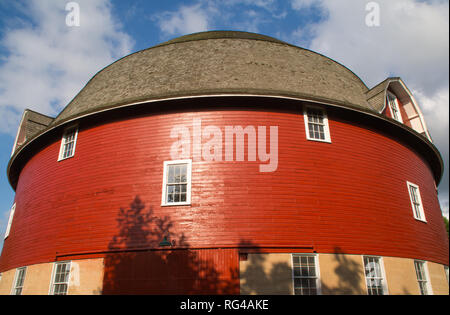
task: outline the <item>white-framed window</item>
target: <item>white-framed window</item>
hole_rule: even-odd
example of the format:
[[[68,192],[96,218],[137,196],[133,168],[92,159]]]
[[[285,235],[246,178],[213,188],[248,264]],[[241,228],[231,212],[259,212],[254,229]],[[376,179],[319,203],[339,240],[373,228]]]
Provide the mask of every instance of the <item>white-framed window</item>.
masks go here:
[[[26,267],[16,268],[15,276],[13,284],[12,295],[21,295],[23,287],[26,274]]]
[[[292,254],[293,276],[293,287],[295,295],[317,295],[321,293],[320,282],[320,276],[317,255],[313,254]]]
[[[75,126],[77,125],[66,128],[65,130],[62,137],[59,155],[58,161],[64,160],[72,157],[75,155],[75,151],[78,133],[78,126]]]
[[[449,284],[449,266],[444,266],[444,269],[447,281]]]
[[[368,295],[384,295],[388,294],[387,284],[385,279],[386,279],[382,258],[373,256],[364,256],[363,259],[364,262],[365,276]]]
[[[411,203],[414,218],[421,221],[426,222],[426,220],[422,201],[419,188],[418,186],[412,183],[407,181],[407,185]]]
[[[50,295],[67,295],[69,286],[70,273],[71,263],[70,261],[66,262],[56,262],[53,267],[52,278],[50,291]]]
[[[162,202],[162,206],[181,205],[190,205],[191,201],[191,182],[192,160],[175,160],[173,161],[165,161],[164,164],[163,181]]]
[[[421,295],[432,295],[432,291],[430,282],[429,281],[428,269],[425,261],[415,260],[414,262],[417,279]]]
[[[403,122],[398,101],[396,96],[392,93],[388,91],[387,94],[387,99],[392,118],[402,123],[404,123]]]
[[[325,142],[331,142],[328,120],[326,112],[323,108],[314,106],[304,106],[304,117],[306,136],[308,140],[318,141]]]
[[[5,233],[5,234],[4,238],[6,239],[9,235],[15,212],[16,207],[16,203],[14,203],[14,204],[10,210],[10,213],[7,226]]]

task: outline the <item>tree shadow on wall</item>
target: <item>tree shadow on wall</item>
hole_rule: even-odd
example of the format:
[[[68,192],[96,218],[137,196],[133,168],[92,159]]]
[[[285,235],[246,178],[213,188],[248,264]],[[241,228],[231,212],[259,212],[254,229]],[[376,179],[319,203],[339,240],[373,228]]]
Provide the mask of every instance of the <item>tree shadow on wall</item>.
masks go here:
[[[107,253],[104,260],[103,294],[109,295],[116,294],[239,294],[238,263],[231,262],[227,267],[222,261],[224,258],[238,261],[237,250],[227,251],[191,249],[184,233],[176,233],[172,231],[174,223],[169,216],[159,217],[154,215],[152,207],[147,207],[137,195],[128,208],[120,208],[116,219],[119,230],[118,234],[113,237],[109,244]],[[170,245],[163,247],[161,243],[166,238]],[[216,267],[223,266],[220,270]]]
[[[361,264],[351,259],[351,255],[345,255],[339,247],[335,247],[332,265],[335,266],[333,270],[334,272],[335,284],[324,284],[322,281],[322,294],[327,295],[345,295],[366,294],[364,283],[365,278],[364,274],[364,270]]]
[[[244,252],[246,248],[251,249],[249,254],[245,254],[244,259],[241,263],[242,267],[240,271],[241,294],[246,295],[289,295],[293,293],[292,266],[286,261],[279,261],[273,260],[273,257],[290,257],[290,254],[283,254],[279,255],[275,254],[270,255],[258,251],[258,246],[253,245],[249,242],[242,242],[240,246]]]
[[[245,263],[245,267],[241,269],[240,277],[241,279],[241,294],[263,294],[272,295],[279,294],[288,295],[293,293],[292,265],[289,261],[291,254],[267,255],[262,253],[248,254],[248,259]],[[360,262],[355,257],[355,261],[351,255],[345,255],[339,247],[335,247],[334,254],[322,267],[325,271],[331,267],[332,273],[329,273],[321,275],[321,294],[326,295],[366,295],[364,270]],[[279,261],[273,260],[276,255]],[[322,281],[326,279],[326,282]]]

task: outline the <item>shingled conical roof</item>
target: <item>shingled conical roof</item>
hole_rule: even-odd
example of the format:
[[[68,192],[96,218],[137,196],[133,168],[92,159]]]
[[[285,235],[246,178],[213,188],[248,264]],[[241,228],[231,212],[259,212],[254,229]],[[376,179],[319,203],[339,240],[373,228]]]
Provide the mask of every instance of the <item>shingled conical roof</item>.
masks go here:
[[[164,99],[175,97],[188,97],[201,95],[246,94],[254,95],[285,96],[307,100],[313,100],[369,110],[374,110],[367,101],[366,93],[368,89],[361,79],[346,67],[320,54],[294,46],[271,37],[252,33],[231,31],[213,31],[193,34],[177,38],[148,49],[137,52],[123,58],[106,67],[95,75],[80,92],[56,118],[53,122],[53,126],[82,115],[136,102]]]

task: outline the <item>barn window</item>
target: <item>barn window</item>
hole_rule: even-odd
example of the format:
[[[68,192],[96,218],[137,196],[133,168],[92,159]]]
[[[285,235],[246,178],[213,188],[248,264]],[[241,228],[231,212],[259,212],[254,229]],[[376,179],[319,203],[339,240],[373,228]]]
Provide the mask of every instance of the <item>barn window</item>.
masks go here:
[[[308,140],[311,140],[325,142],[331,142],[331,138],[330,135],[328,122],[327,115],[324,109],[317,107],[305,106],[304,111],[304,117],[306,132],[306,136]]]
[[[174,205],[189,205],[191,201],[191,176],[192,160],[177,160],[175,161],[168,161],[164,162],[163,183],[162,204],[163,206]]]
[[[388,91],[387,94],[387,98],[389,106],[391,112],[392,118],[402,123],[403,123],[402,117],[400,111],[400,109],[397,97],[392,93]]]
[[[421,221],[426,222],[423,206],[421,197],[419,189],[419,187],[413,183],[407,182],[407,185],[409,193],[414,218]]]
[[[417,260],[414,261],[414,262],[417,279],[421,295],[431,295],[432,293],[430,284],[428,280],[428,271],[426,266],[426,262]]]
[[[69,262],[59,262],[54,264],[52,279],[51,291],[50,294],[55,295],[67,295],[68,291],[69,283],[70,269],[71,263]]]
[[[369,295],[383,295],[387,294],[387,290],[382,262],[382,260],[380,257],[364,256],[363,260],[364,260],[365,277],[366,281],[367,289]]]
[[[445,275],[446,275],[447,282],[449,282],[449,267],[448,266],[444,266]]]
[[[24,283],[26,272],[26,267],[24,267],[16,269],[14,284],[12,295],[21,295]]]
[[[64,132],[61,142],[61,144],[59,156],[59,161],[69,158],[74,156],[78,132],[78,128],[77,126],[74,126],[67,128]]]
[[[10,211],[10,213],[9,218],[5,234],[4,238],[6,239],[9,235],[13,219],[15,211],[16,206],[15,202]]]
[[[294,292],[295,295],[315,295],[320,294],[319,281],[319,270],[316,255],[310,254],[293,254],[293,270]]]

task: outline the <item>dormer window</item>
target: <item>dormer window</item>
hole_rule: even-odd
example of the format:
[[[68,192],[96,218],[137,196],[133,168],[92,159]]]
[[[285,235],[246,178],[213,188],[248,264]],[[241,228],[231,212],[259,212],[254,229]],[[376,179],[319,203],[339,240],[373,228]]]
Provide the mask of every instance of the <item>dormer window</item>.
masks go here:
[[[390,111],[393,119],[394,119],[402,123],[403,123],[402,117],[400,112],[400,108],[397,97],[392,93],[388,91],[387,94],[387,98],[389,106]]]

